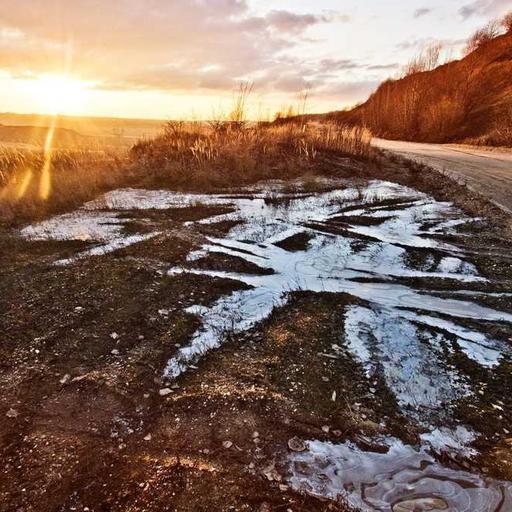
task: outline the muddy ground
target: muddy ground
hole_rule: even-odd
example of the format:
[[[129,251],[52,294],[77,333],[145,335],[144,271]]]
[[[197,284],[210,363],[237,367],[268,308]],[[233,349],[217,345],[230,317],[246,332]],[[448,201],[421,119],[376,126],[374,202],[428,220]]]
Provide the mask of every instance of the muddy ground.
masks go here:
[[[3,231],[0,241],[0,449],[1,456],[0,507],[2,511],[246,511],[347,511],[346,505],[294,493],[283,481],[284,469],[279,465],[290,438],[363,441],[381,432],[383,419],[388,432],[414,444],[418,433],[403,417],[381,382],[372,391],[358,364],[345,353],[334,362],[323,356],[333,344],[343,345],[342,316],[353,298],[343,294],[294,293],[292,300],[248,332],[231,336],[228,342],[202,359],[196,367],[169,383],[161,377],[166,363],[199,327],[198,318],[184,311],[189,305],[210,303],[242,284],[231,280],[194,275],[167,276],[168,267],[185,262],[185,256],[202,242],[182,233],[183,222],[211,215],[214,209],[199,207],[153,213],[166,223],[170,233],[103,256],[81,260],[69,266],[52,266],[54,259],[68,257],[86,242],[31,242],[20,239],[14,231]],[[344,177],[375,177],[407,184],[442,199],[452,199],[469,213],[486,215],[486,220],[474,225],[467,246],[481,252],[473,261],[482,275],[502,281],[502,291],[512,290],[511,241],[508,220],[490,205],[427,169],[390,162],[370,165],[346,160],[331,163],[329,172]],[[503,366],[485,386],[478,410],[469,403],[460,403],[461,417],[487,435],[478,446],[482,455],[473,462],[474,469],[497,478],[512,480],[512,397],[511,366]],[[204,265],[248,271],[245,261],[212,259]],[[509,297],[486,298],[493,307],[510,311]],[[226,233],[229,223],[203,227],[203,234]],[[308,242],[300,238],[288,241],[287,250],[293,250]],[[501,338],[512,335],[497,326]],[[458,468],[457,459],[446,462]]]

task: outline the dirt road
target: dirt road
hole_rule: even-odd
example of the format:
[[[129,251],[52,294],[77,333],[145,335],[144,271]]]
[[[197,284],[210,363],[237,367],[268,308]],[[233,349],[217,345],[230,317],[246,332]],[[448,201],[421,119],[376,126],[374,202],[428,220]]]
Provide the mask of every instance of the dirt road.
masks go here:
[[[394,152],[413,160],[430,166],[445,173],[458,181],[467,184],[469,188],[487,197],[495,204],[509,213],[512,213],[512,152],[504,150],[494,151],[483,150],[464,146],[392,141],[380,139],[374,139],[374,145],[382,149]]]

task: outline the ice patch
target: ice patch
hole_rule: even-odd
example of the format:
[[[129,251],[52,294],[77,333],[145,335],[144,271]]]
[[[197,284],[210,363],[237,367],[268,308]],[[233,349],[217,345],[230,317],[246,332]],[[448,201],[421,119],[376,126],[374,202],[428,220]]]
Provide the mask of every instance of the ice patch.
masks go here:
[[[471,264],[463,260],[462,251],[453,245],[438,241],[428,234],[451,234],[451,226],[464,222],[460,213],[447,203],[440,203],[407,188],[384,182],[371,182],[366,189],[345,188],[308,196],[280,198],[278,193],[270,200],[261,197],[231,199],[236,211],[199,220],[198,225],[228,219],[240,222],[222,238],[209,238],[201,248],[190,253],[187,259],[193,268],[172,268],[170,274],[185,273],[238,280],[251,288],[219,298],[211,307],[190,309],[201,318],[202,326],[168,363],[163,375],[174,379],[210,350],[221,345],[227,333],[247,330],[269,316],[274,307],[286,304],[292,291],[347,293],[369,305],[348,307],[345,325],[347,346],[370,374],[379,371],[405,413],[424,424],[435,424],[436,417],[443,411],[448,412],[451,403],[471,392],[471,383],[465,373],[446,364],[446,351],[459,350],[476,363],[488,368],[496,367],[509,349],[505,344],[489,338],[481,332],[457,324],[457,318],[512,323],[512,315],[469,301],[439,296],[425,290],[419,291],[400,283],[399,278],[440,279],[477,283],[483,280]],[[192,263],[210,254],[235,256],[261,268],[273,270],[269,275],[195,269]],[[426,260],[442,262],[433,271],[417,270],[408,266],[408,251],[410,247],[427,251]],[[306,249],[291,252],[274,245],[300,232],[306,232],[311,236]],[[354,217],[373,217],[383,220],[370,226],[353,223]],[[364,247],[353,248],[360,234],[369,237]]]
[[[449,510],[453,512],[504,512],[512,509],[512,484],[484,477],[465,471],[450,469],[440,464],[423,448],[418,450],[394,438],[381,439],[381,452],[364,451],[351,442],[335,445],[327,442],[309,441],[306,452],[290,454],[287,460],[288,475],[287,482],[296,491],[331,500],[346,499],[351,506],[370,512],[398,512],[416,510]]]

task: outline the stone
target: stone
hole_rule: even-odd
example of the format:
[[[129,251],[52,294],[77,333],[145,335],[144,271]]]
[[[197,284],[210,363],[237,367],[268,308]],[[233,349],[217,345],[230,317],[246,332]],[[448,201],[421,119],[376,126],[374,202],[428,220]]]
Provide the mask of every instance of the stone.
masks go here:
[[[307,447],[305,443],[302,439],[301,439],[297,437],[294,437],[288,440],[288,446],[291,451],[298,452],[306,451]]]
[[[68,383],[71,379],[71,376],[69,374],[65,374],[59,381],[63,385]]]
[[[397,503],[393,506],[393,512],[435,512],[448,510],[448,505],[443,499],[437,498],[419,498],[404,501]]]

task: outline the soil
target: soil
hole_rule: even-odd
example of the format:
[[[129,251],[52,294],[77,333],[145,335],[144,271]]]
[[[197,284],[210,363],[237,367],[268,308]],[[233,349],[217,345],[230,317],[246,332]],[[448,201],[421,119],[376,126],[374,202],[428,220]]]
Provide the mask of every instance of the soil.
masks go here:
[[[384,420],[388,431],[414,444],[419,432],[404,419],[382,382],[371,391],[359,365],[345,352],[334,361],[324,356],[333,344],[344,344],[341,324],[345,307],[355,301],[347,295],[296,293],[288,304],[249,332],[231,336],[227,343],[201,360],[198,366],[171,383],[161,379],[165,364],[199,327],[198,319],[184,310],[194,304],[206,305],[243,285],[231,280],[189,275],[168,276],[166,270],[172,265],[186,265],[185,256],[205,240],[182,229],[183,222],[213,215],[213,208],[200,206],[152,213],[160,219],[164,216],[169,232],[114,253],[79,261],[67,267],[50,264],[88,246],[85,242],[26,242],[10,230],[0,233],[0,449],[1,456],[0,511],[84,511],[346,511],[348,506],[297,494],[285,485],[279,461],[290,437],[323,439],[335,442],[379,434]],[[454,182],[440,184],[436,172],[383,160],[370,164],[345,160],[319,163],[319,169],[341,177],[378,178],[413,186],[440,199],[451,199],[469,213],[488,217],[483,228],[467,240],[468,249],[486,248],[491,257],[474,259],[482,275],[498,280],[510,291],[511,277],[509,223],[503,213]],[[512,422],[510,366],[502,366],[490,382],[483,382],[485,409],[475,409],[470,401],[460,404],[460,416],[490,435],[480,447],[483,459],[476,462],[489,474],[512,480],[511,438],[505,432]],[[254,272],[242,259],[209,256],[200,263],[206,267]],[[203,235],[218,235],[232,228],[231,222],[203,226]],[[308,242],[307,235],[297,235],[284,249],[301,250]],[[496,307],[509,307],[503,298],[494,298]]]

